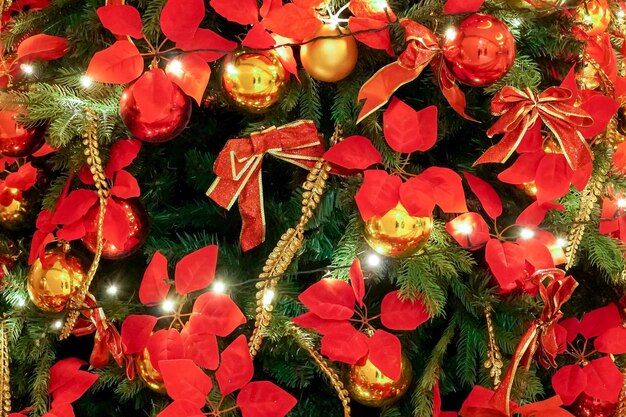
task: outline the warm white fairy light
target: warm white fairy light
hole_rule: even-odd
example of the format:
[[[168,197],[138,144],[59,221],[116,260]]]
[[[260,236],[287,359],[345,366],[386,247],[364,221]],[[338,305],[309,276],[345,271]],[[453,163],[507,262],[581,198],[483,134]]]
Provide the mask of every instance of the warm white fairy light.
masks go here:
[[[617,18],[621,20],[622,19],[626,16],[626,14],[623,10],[619,10],[616,14]]]
[[[465,221],[459,223],[454,226],[456,230],[457,231],[462,234],[466,235],[470,235],[473,231],[473,227],[472,226],[469,222]]]
[[[557,239],[556,243],[558,247],[564,248],[568,246],[568,241],[566,239],[562,238],[557,238]]]
[[[372,253],[370,253],[366,258],[366,260],[367,264],[371,267],[377,267],[379,266],[381,262],[381,258],[378,254]]]
[[[455,39],[456,38],[458,33],[456,28],[454,27],[450,27],[445,30],[445,35],[446,39],[450,41]]]
[[[370,2],[370,6],[372,10],[381,12],[386,10],[389,6],[386,0],[373,0]]]
[[[183,65],[181,61],[177,59],[173,59],[167,66],[167,71],[177,76],[182,76],[184,73],[184,69]]]
[[[513,18],[510,22],[511,26],[515,28],[517,28],[521,26],[522,22],[523,21],[519,18]]]
[[[535,231],[529,228],[522,228],[520,232],[520,238],[525,240],[532,239],[535,235]]]
[[[29,64],[21,64],[20,67],[21,71],[26,74],[28,75],[32,75],[33,74],[35,70],[33,66]]]
[[[21,308],[25,306],[26,305],[26,301],[25,299],[20,297],[17,301],[16,304],[17,307]]]
[[[218,293],[224,293],[226,290],[226,286],[224,282],[222,281],[215,281],[212,286],[212,291]]]
[[[161,306],[161,309],[165,312],[173,312],[175,309],[175,304],[172,300],[168,299],[164,300]]]
[[[83,88],[89,88],[93,85],[93,81],[89,76],[85,75],[83,75],[80,79],[80,83]]]
[[[626,200],[625,198],[621,198],[617,200],[617,206],[620,208],[626,208]]]
[[[263,295],[263,297],[262,302],[264,307],[266,307],[270,306],[274,298],[275,294],[275,292],[274,291],[270,289],[266,289]]]
[[[63,324],[64,323],[60,320],[56,320],[52,325],[52,328],[57,330],[62,328]]]
[[[106,293],[110,296],[114,296],[118,294],[119,288],[114,284],[110,284],[106,289]]]
[[[329,17],[327,18],[320,19],[325,23],[329,25],[333,28],[338,27],[340,23],[347,23],[348,19],[338,17],[349,7],[349,2],[347,4],[340,8],[336,13],[332,13],[327,4],[326,11]]]

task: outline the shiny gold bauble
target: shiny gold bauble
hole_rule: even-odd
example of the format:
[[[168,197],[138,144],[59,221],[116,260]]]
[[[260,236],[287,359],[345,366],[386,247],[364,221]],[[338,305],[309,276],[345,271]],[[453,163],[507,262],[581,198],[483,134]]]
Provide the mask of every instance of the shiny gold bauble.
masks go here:
[[[263,53],[247,53],[243,52],[230,55],[225,62],[222,77],[223,86],[226,93],[238,107],[253,113],[260,113],[266,111],[282,97],[288,81],[288,73],[281,62],[277,52],[270,51]]]
[[[618,109],[617,116],[617,131],[622,135],[626,135],[626,106],[623,106]]]
[[[611,19],[611,10],[607,0],[587,0],[578,6],[575,13],[577,21],[581,23],[583,26],[585,33],[590,36],[595,36],[603,34],[609,26]]]
[[[577,78],[580,85],[585,88],[583,89],[594,90],[601,85],[599,75],[596,69],[590,62],[585,62],[581,71],[577,73]]]
[[[537,197],[537,187],[535,181],[531,181],[518,185],[518,189],[519,188],[525,192],[528,196],[535,198]]]
[[[302,45],[300,53],[301,59],[303,66],[307,73],[317,80],[325,82],[336,82],[345,78],[351,73],[356,65],[358,57],[358,49],[356,41],[353,36],[346,36],[338,38],[333,38],[321,39]],[[342,34],[342,29],[325,24],[318,31],[314,37],[339,36]]]
[[[0,203],[0,228],[11,230],[15,230],[24,226],[28,217],[27,207],[28,205],[24,199],[21,192],[15,188],[8,188],[4,191],[13,197],[9,205],[5,206]]]
[[[413,371],[412,366],[407,357],[403,355],[401,363],[401,374],[399,379],[395,381],[383,375],[381,371],[368,360],[363,366],[353,365],[347,368],[345,375],[346,388],[354,401],[369,407],[379,407],[388,406],[399,400],[407,391],[411,383],[413,376]]]
[[[28,291],[31,301],[40,309],[47,312],[60,312],[65,308],[69,300],[79,292],[81,285],[86,281],[86,276],[81,263],[79,259],[58,249],[54,249],[46,252],[41,259],[37,259],[32,265],[28,274]]]
[[[151,362],[149,353],[146,347],[139,355],[138,355],[135,362],[137,374],[147,387],[156,392],[162,394],[166,394],[166,390],[164,382],[160,372],[155,369]]]
[[[433,229],[433,220],[432,216],[426,217],[416,217],[409,214],[401,203],[398,203],[396,207],[390,210],[382,216],[374,216],[365,222],[364,235],[365,239],[369,246],[381,255],[393,257],[402,257],[411,255],[420,249],[425,245],[429,238]]]

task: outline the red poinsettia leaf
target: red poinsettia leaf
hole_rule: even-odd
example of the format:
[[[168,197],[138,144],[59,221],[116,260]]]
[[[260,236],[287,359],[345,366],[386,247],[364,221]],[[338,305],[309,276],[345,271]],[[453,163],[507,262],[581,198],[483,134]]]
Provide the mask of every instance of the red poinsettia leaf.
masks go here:
[[[578,130],[580,131],[584,138],[589,139],[603,132],[606,128],[609,122],[620,106],[620,102],[592,90],[582,90],[581,95],[582,103],[580,108],[588,112],[593,118],[594,122],[591,126],[585,127],[580,127]]]
[[[365,289],[364,278],[363,273],[361,267],[360,261],[357,257],[353,262],[349,270],[350,282],[357,304],[361,307],[363,307],[363,299],[365,295]]]
[[[129,139],[125,140],[121,140],[116,142],[110,147],[109,158],[105,171],[106,176],[112,179],[114,173],[130,165],[137,156],[142,146],[142,141],[135,139]]]
[[[472,191],[477,197],[483,206],[486,213],[494,220],[502,214],[502,203],[496,191],[490,184],[478,177],[466,172],[463,173]]]
[[[566,341],[569,343],[573,342],[579,333],[578,329],[580,324],[579,319],[572,317],[559,322],[559,326],[563,327],[567,332],[567,336]]]
[[[259,381],[257,382],[252,382],[245,386],[240,392],[237,397],[236,403],[242,413],[242,417],[284,417],[296,405],[297,401],[294,397],[269,381]]]
[[[542,159],[537,168],[537,175],[535,181],[537,189],[537,201],[541,204],[555,200],[563,196],[569,191],[570,183],[573,173],[564,155],[555,153],[548,153]]]
[[[559,406],[564,404],[558,395],[542,401],[523,405],[515,409],[515,413],[520,415],[523,417],[573,417],[575,416]]]
[[[269,32],[260,24],[255,24],[248,32],[242,42],[242,45],[246,47],[251,48],[261,49],[270,48],[276,44],[275,40]]]
[[[485,0],[447,0],[444,6],[444,14],[472,13],[478,11],[482,6]]]
[[[522,184],[527,182],[534,181],[537,174],[537,169],[545,154],[542,149],[540,152],[524,153],[520,155],[514,163],[510,167],[503,171],[498,175],[498,179],[502,182],[510,184]]]
[[[219,364],[219,353],[217,341],[215,334],[211,332],[211,320],[206,316],[199,314],[193,314],[190,319],[186,324],[181,334],[183,338],[185,347],[185,357],[194,361],[197,365],[210,370],[216,370]]]
[[[590,162],[580,167],[574,172],[571,178],[571,182],[574,187],[580,191],[584,189],[589,181],[593,170],[593,162]]]
[[[402,153],[411,153],[417,151],[425,151],[431,148],[435,144],[437,137],[437,107],[433,106],[417,111],[402,101],[394,97],[391,101],[387,109],[383,114],[383,126],[385,139],[391,148],[396,151]]]
[[[477,213],[469,212],[460,215],[446,224],[446,229],[451,236],[463,247],[468,249],[475,250],[483,246],[490,238],[489,227],[482,217]]]
[[[544,244],[538,240],[533,238],[534,239],[519,239],[515,242],[523,249],[526,259],[536,270],[554,268],[555,264],[550,250]]]
[[[237,48],[238,44],[222,37],[216,33],[208,29],[201,28],[196,31],[194,36],[190,39],[176,42],[176,47],[186,51],[209,49],[220,51],[231,51]],[[217,52],[205,51],[195,53],[207,62],[214,62],[226,54],[223,52]]]
[[[158,251],[156,251],[145,272],[139,289],[139,298],[142,304],[146,305],[160,302],[164,300],[169,292],[170,286],[167,282],[169,278],[167,267],[167,259]]]
[[[59,149],[52,148],[48,143],[44,142],[44,143],[40,149],[32,154],[33,157],[42,157],[50,154],[57,151]]]
[[[341,320],[346,320],[351,318],[354,313],[355,295],[350,285],[345,281],[334,279],[322,279],[308,288],[299,295],[299,300],[313,313],[324,319]]]
[[[613,155],[613,160],[612,160],[614,167],[618,169],[622,173],[626,172],[626,142],[621,142],[623,143],[618,144]]]
[[[83,218],[89,210],[97,201],[98,197],[94,190],[79,189],[72,192],[59,204],[52,218],[52,222],[55,224],[71,224]]]
[[[60,386],[52,393],[53,401],[53,408],[56,404],[63,403],[71,403],[79,399],[98,379],[99,375],[84,371],[78,371],[76,372],[65,376],[66,383],[65,383]]]
[[[526,276],[524,250],[516,244],[511,242],[501,242],[496,239],[492,239],[487,243],[485,257],[491,271],[498,282],[503,291],[508,291],[512,290],[517,286],[517,282],[523,281]]]
[[[349,9],[353,15],[360,17],[366,17],[376,19],[380,21],[388,21],[395,22],[397,19],[393,11],[386,1],[379,2],[368,0],[350,0],[349,5]]]
[[[205,417],[201,410],[201,408],[195,405],[191,402],[186,400],[178,400],[180,401],[175,401],[170,404],[157,415],[157,417]]]
[[[391,175],[382,170],[368,170],[364,172],[364,180],[360,188],[355,197],[356,202],[363,220],[367,221],[372,217],[379,215],[383,215],[397,205],[400,199],[400,188],[403,182],[399,177]]]
[[[401,298],[399,291],[392,291],[384,296],[381,305],[381,321],[384,326],[392,330],[413,330],[431,318],[425,307],[419,298],[412,300]]]
[[[146,72],[135,82],[132,93],[138,108],[142,115],[142,119],[147,123],[153,122],[162,119],[165,112],[169,111],[171,104],[162,98],[167,97],[171,97],[174,87],[173,83],[169,79],[163,70],[159,68],[154,68]]]
[[[352,327],[348,320],[333,320],[323,319],[310,311],[292,319],[293,323],[303,328],[313,329],[322,335],[333,332],[339,332],[347,326]]]
[[[250,382],[254,373],[254,368],[245,335],[241,335],[223,350],[221,357],[221,363],[215,375],[221,394],[225,396],[243,387]]]
[[[175,42],[185,41],[193,38],[205,14],[204,0],[168,0],[163,9],[160,16],[160,23],[162,32],[171,40]]]
[[[323,158],[331,164],[349,171],[361,170],[365,169],[374,164],[382,163],[382,156],[376,149],[368,138],[361,136],[350,136],[333,146],[323,154]]]
[[[66,358],[55,363],[49,370],[49,376],[48,393],[52,394],[71,380],[72,376],[78,373],[80,368],[88,363],[85,362],[77,358]]]
[[[175,280],[176,290],[180,295],[185,295],[191,292],[206,288],[210,285],[215,275],[218,253],[218,247],[215,245],[209,245],[193,252],[185,256],[177,263],[175,271]]]
[[[129,41],[125,40],[119,40],[110,47],[102,51],[97,52],[90,61],[86,74],[90,78],[95,81],[106,83],[119,84],[126,84],[136,79],[142,74],[144,66],[143,58],[135,45]]]
[[[159,330],[150,336],[147,344],[147,348],[150,358],[151,363],[158,372],[160,368],[159,362],[163,361],[177,359],[183,359],[185,355],[184,346],[180,333],[176,329],[172,329],[164,330]]]
[[[110,191],[110,195],[125,199],[139,197],[141,193],[138,182],[134,176],[128,172],[123,170],[116,172],[114,184]]]
[[[461,177],[451,169],[439,167],[430,167],[417,176],[408,181],[403,187],[413,180],[417,179],[421,182],[429,185],[432,198],[439,207],[446,213],[459,213],[468,211],[465,198]],[[403,194],[401,188],[401,198],[404,205],[406,197],[410,197]],[[406,205],[409,213],[413,214]]]
[[[112,198],[108,202],[104,218],[103,233],[103,237],[107,242],[116,247],[124,247],[124,246],[128,239],[128,233],[130,226],[130,220],[127,212],[120,204],[117,199]],[[97,218],[97,210],[93,218]],[[89,223],[93,225],[95,223]]]
[[[5,186],[17,189],[23,191],[29,190],[37,181],[37,169],[33,167],[31,162],[29,162],[19,167],[18,171],[9,174],[5,179]]]
[[[143,38],[142,29],[142,22],[140,14],[136,8],[128,5],[109,5],[97,8],[97,14],[104,27],[110,31],[115,35],[128,36],[137,39]]]
[[[85,221],[79,220],[74,223],[65,225],[60,229],[56,233],[57,238],[67,241],[71,241],[75,240],[80,239],[85,236],[86,232]]]
[[[291,74],[295,75],[296,79],[300,81],[298,73],[298,65],[295,59],[293,52],[293,48],[290,46],[284,46],[273,49],[277,52],[280,61],[284,68]],[[287,38],[284,38],[278,35],[274,34],[272,35],[277,45],[278,44],[287,44],[291,41]]]
[[[246,319],[240,309],[232,300],[229,295],[221,293],[208,292],[199,296],[196,300],[193,307],[193,312],[202,314],[210,320],[205,323],[207,331],[218,336],[223,337],[227,336],[239,326],[245,323]]]
[[[475,386],[463,403],[459,413],[460,416],[467,417],[473,416],[490,417],[507,417],[507,414],[506,414],[489,403],[494,395],[494,392],[481,386]],[[515,404],[511,402],[511,408],[514,409],[516,408]]]
[[[81,182],[82,182],[87,185],[91,185],[95,184],[95,182],[93,178],[93,174],[91,174],[90,169],[88,165],[84,165],[79,170],[77,174],[77,175]]]
[[[418,175],[401,184],[400,187],[399,194],[400,200],[403,206],[410,215],[418,217],[427,217],[431,216],[435,206],[435,193],[430,182],[425,177],[423,178],[419,175]]]
[[[565,405],[570,405],[583,391],[587,385],[587,377],[583,369],[576,365],[566,365],[557,370],[557,371],[552,378],[552,385],[556,394],[558,394]]]
[[[33,236],[31,243],[29,256],[28,261],[28,265],[32,265],[39,257],[43,256],[44,251],[46,246],[56,240],[53,234],[49,232],[44,232],[36,231]]]
[[[170,62],[166,67],[166,71],[168,78],[182,89],[184,93],[191,97],[200,105],[211,75],[211,69],[199,53],[187,54]]]
[[[23,61],[44,60],[48,61],[60,58],[64,56],[68,48],[68,44],[65,38],[43,34],[39,34],[29,37],[20,42],[17,51],[17,57],[19,61]]]
[[[621,320],[618,308],[615,304],[611,303],[611,304],[591,311],[585,314],[580,323],[578,330],[581,335],[588,339],[593,337],[597,337],[609,329],[621,325]]]
[[[543,221],[548,211],[553,210],[565,210],[564,206],[560,204],[550,203],[539,204],[536,200],[530,205],[520,214],[516,220],[516,224],[524,226],[532,226],[536,227],[540,225]]]
[[[376,368],[380,370],[383,375],[395,381],[399,380],[401,373],[401,344],[399,339],[394,335],[383,330],[376,330],[374,334],[368,339],[369,350],[369,354],[368,358]]]
[[[265,17],[269,12],[269,11],[273,9],[282,7],[282,0],[263,0],[259,12],[261,16],[261,17]]]
[[[592,361],[582,369],[587,377],[587,385],[584,391],[586,394],[601,401],[606,401],[616,403],[625,378],[610,357],[606,356]]]
[[[350,326],[349,330],[347,327],[339,332],[330,332],[324,335],[321,341],[321,353],[326,356],[332,361],[336,361],[352,365],[356,364],[366,357],[369,349],[367,336]]]
[[[174,360],[163,360],[159,362],[160,372],[164,382],[168,395],[175,401],[189,401],[196,407],[201,408],[205,405],[207,396],[211,390],[213,384],[211,378],[207,375],[190,360],[186,359],[178,359]]]
[[[323,25],[322,20],[318,19],[313,8],[306,8],[300,7],[293,3],[287,3],[280,8],[272,9],[264,19],[263,24],[265,28],[279,35],[298,41],[307,40],[313,38],[318,29]]]
[[[602,353],[619,354],[626,353],[626,328],[621,326],[609,329],[602,333],[594,342],[595,349]]]
[[[605,197],[602,204],[601,219],[599,227],[599,232],[603,234],[610,234],[619,230],[619,220],[616,216],[618,208],[616,200],[612,198]]]
[[[145,348],[158,319],[156,317],[149,315],[128,315],[122,324],[121,332],[122,344],[123,350],[125,354],[131,354],[141,352]]]
[[[243,25],[251,25],[257,23],[259,20],[259,9],[256,0],[243,0],[235,2],[231,0],[211,0],[210,4],[217,13],[228,20]]]
[[[554,265],[559,265],[567,262],[564,249],[560,244],[557,238],[549,232],[544,230],[536,230],[534,239],[540,242],[547,247],[553,259]]]
[[[393,57],[394,53],[392,46],[389,28],[384,28],[389,24],[385,21],[367,17],[357,17],[353,16],[349,18],[348,25],[349,28],[352,33],[357,33],[353,36],[359,41],[371,48],[384,50]]]
[[[75,417],[74,411],[72,405],[67,402],[54,401],[51,405],[50,410],[41,417]],[[17,415],[22,415],[21,413]]]

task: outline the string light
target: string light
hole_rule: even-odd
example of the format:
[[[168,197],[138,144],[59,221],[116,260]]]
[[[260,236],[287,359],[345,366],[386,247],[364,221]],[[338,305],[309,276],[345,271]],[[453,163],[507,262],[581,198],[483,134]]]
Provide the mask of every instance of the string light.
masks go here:
[[[371,267],[377,267],[380,265],[381,261],[381,257],[378,255],[374,253],[370,253],[366,258],[366,260],[367,264]]]
[[[626,208],[626,199],[622,198],[621,198],[617,200],[617,206],[620,208]]]
[[[167,66],[167,71],[179,77],[183,75],[185,71],[183,65],[181,61],[177,59],[173,59]],[[228,64],[231,65],[233,64]]]
[[[328,24],[333,28],[338,27],[340,23],[347,23],[349,19],[341,18],[339,17],[343,11],[345,11],[349,6],[349,2],[347,4],[340,8],[337,12],[333,14],[327,4],[326,9],[327,13],[329,16],[328,18],[324,18],[320,19],[325,23]]]
[[[117,295],[119,289],[118,288],[115,284],[111,284],[111,285],[107,287],[106,292],[109,296],[113,296]]]
[[[263,295],[263,297],[262,302],[264,307],[266,308],[271,305],[275,295],[274,291],[270,289],[266,289]]]
[[[370,2],[370,6],[373,11],[377,11],[381,12],[386,10],[387,8],[388,10],[388,5],[386,0],[373,0]]]
[[[175,303],[171,300],[167,299],[165,300],[164,300],[161,306],[161,309],[165,312],[173,312],[175,309]]]
[[[32,65],[28,64],[21,64],[20,67],[21,71],[26,74],[28,75],[32,75],[33,74],[35,69],[34,68]]]
[[[57,330],[62,328],[63,324],[64,323],[60,320],[55,320],[57,321],[53,322],[52,327]]]
[[[535,235],[535,231],[529,228],[522,228],[520,232],[520,238],[525,240],[532,239]]]
[[[619,10],[616,14],[617,18],[621,20],[626,16],[626,14],[623,10]]]
[[[212,286],[212,291],[218,293],[224,293],[226,289],[226,285],[221,281],[215,281]]]
[[[465,221],[466,222],[461,222],[455,226],[456,231],[458,231],[458,232],[466,235],[470,235],[473,231],[473,227],[472,226],[469,222]]]
[[[568,241],[566,239],[562,238],[557,238],[557,239],[556,243],[558,247],[564,248],[568,246]]]
[[[445,34],[446,39],[450,41],[455,39],[456,38],[458,33],[455,27],[450,27],[446,29]]]
[[[93,84],[93,80],[89,77],[87,75],[83,75],[80,79],[80,83],[83,88],[90,88]]]
[[[510,23],[512,27],[517,28],[521,26],[522,22],[523,21],[519,18],[513,18]]]
[[[23,298],[19,298],[16,303],[16,306],[20,308],[24,307],[26,304],[26,300]]]

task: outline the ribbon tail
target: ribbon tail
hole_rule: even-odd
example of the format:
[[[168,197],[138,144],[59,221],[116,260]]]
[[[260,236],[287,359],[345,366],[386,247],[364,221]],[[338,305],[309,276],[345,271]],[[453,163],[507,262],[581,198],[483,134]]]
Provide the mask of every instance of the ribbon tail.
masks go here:
[[[470,116],[465,112],[466,104],[466,99],[464,93],[456,83],[452,75],[442,61],[440,57],[432,62],[433,71],[437,74],[436,80],[444,96],[452,108],[460,115],[464,118],[471,121],[477,122],[479,121]]]
[[[240,243],[243,251],[247,251],[261,244],[265,239],[265,216],[263,204],[263,190],[260,166],[256,168],[247,185],[242,191],[238,201],[239,210],[242,218],[242,227],[240,239]]]
[[[576,128],[571,126],[565,121],[549,117],[543,117],[542,119],[545,125],[553,132],[556,139],[559,144],[568,163],[572,170],[576,171],[585,165],[592,162],[593,158],[592,152],[588,144],[580,132]]]
[[[412,81],[418,77],[426,66],[429,61],[420,63],[413,69],[406,68],[395,62],[384,67],[372,76],[361,88],[358,97],[358,102],[365,100],[364,105],[360,112],[357,120],[357,124],[381,107],[385,104],[396,90],[403,85]]]
[[[503,163],[510,157],[521,142],[527,131],[535,122],[521,122],[514,130],[505,133],[502,139],[496,144],[487,149],[487,151],[473,164],[474,166],[485,163]]]

